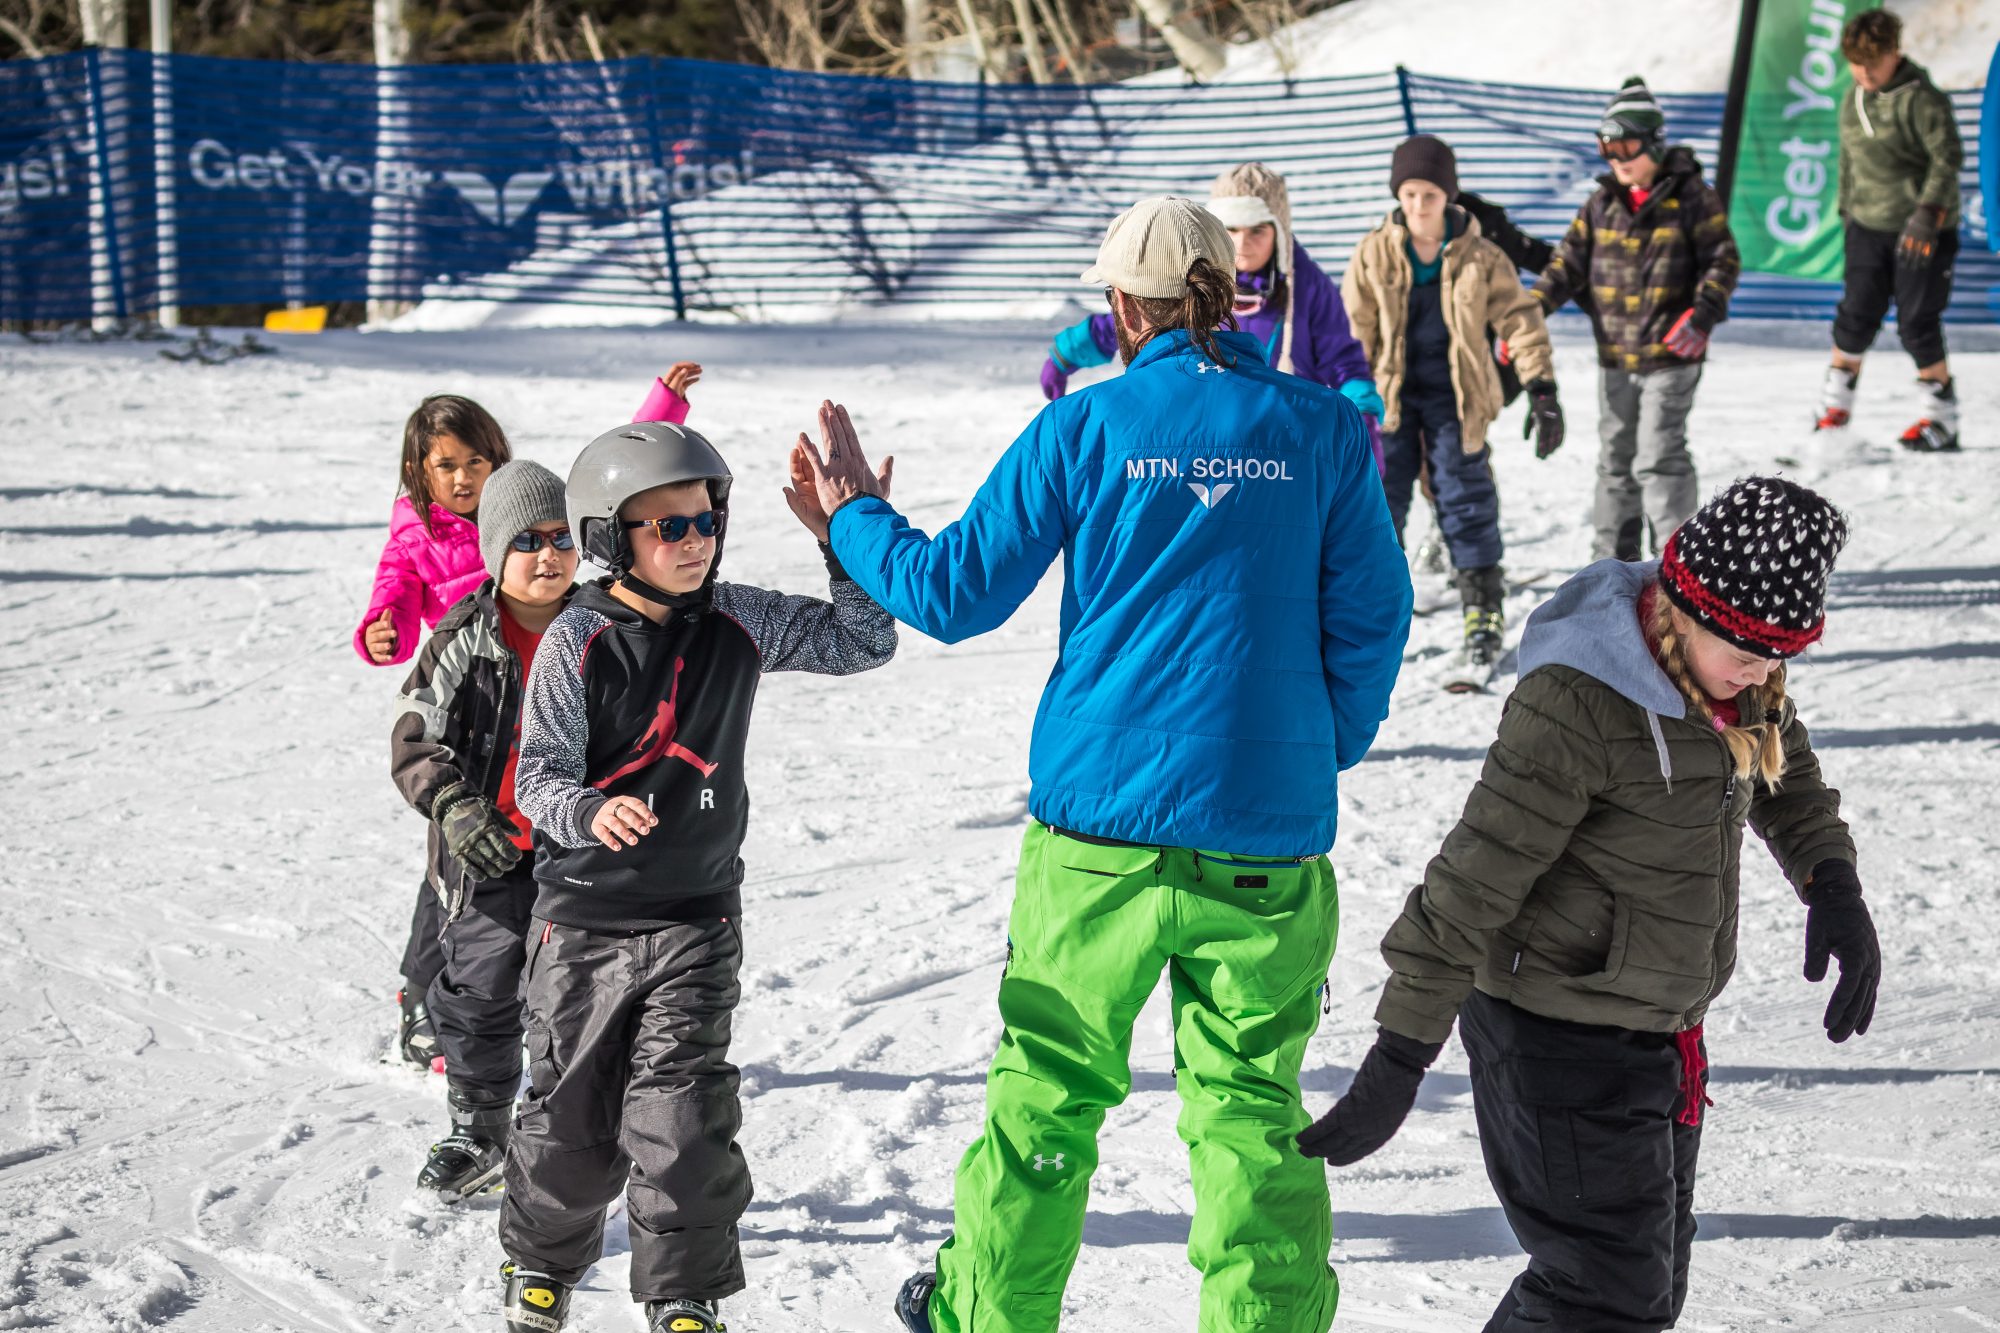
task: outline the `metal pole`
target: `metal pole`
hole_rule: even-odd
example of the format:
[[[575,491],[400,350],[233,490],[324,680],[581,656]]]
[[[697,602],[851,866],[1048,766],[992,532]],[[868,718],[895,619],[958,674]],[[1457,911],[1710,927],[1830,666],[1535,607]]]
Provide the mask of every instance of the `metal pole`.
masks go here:
[[[180,324],[177,235],[176,156],[173,130],[171,0],[150,0],[153,91],[157,316],[160,326],[172,329]]]
[[[663,76],[668,63],[659,57],[644,57],[647,80],[646,97],[649,150],[659,186],[659,209],[664,241],[664,253],[669,275],[676,320],[684,322],[687,318],[685,296],[680,268],[671,203],[674,173],[664,151],[659,112]],[[703,152],[709,151],[704,143]]]
[[[406,310],[403,282],[406,273],[405,250],[410,219],[409,202],[400,195],[385,193],[385,187],[400,187],[406,178],[399,169],[410,115],[399,70],[409,56],[410,39],[402,0],[373,0],[373,25],[376,71],[375,123],[376,137],[376,172],[372,200],[367,292],[367,317],[370,323],[383,323]]]
[[[92,161],[91,206],[92,293],[93,327],[104,332],[127,317],[128,307],[120,255],[109,136],[103,70],[104,48],[92,47],[85,51],[91,127]]]
[[[1738,163],[1746,93],[1754,56],[1761,0],[1743,0],[1721,127],[1718,161],[1714,184],[1727,209],[1731,199]]]
[[[1410,76],[1406,67],[1398,64],[1395,71],[1399,95],[1407,136],[1413,137],[1418,134],[1417,121],[1410,89]]]

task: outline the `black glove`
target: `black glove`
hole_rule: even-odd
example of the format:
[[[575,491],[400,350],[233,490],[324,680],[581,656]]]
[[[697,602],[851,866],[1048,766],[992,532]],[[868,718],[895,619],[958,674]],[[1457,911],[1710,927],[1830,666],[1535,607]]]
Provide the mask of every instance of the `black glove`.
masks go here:
[[[1537,380],[1526,384],[1525,389],[1531,401],[1524,423],[1523,439],[1535,438],[1536,442],[1535,452],[1538,459],[1547,459],[1562,445],[1565,433],[1564,420],[1555,384],[1546,380]]]
[[[1395,1133],[1411,1109],[1424,1073],[1441,1052],[1443,1043],[1424,1044],[1382,1028],[1376,1042],[1366,1056],[1348,1090],[1325,1115],[1296,1137],[1297,1144],[1304,1156],[1323,1158],[1332,1165],[1343,1166],[1359,1161],[1383,1146]]]
[[[1872,1021],[1881,973],[1881,954],[1876,934],[1853,865],[1843,860],[1826,860],[1816,866],[1803,893],[1808,906],[1804,978],[1812,983],[1825,979],[1829,958],[1839,959],[1840,971],[1823,1020],[1829,1039],[1837,1044],[1856,1034],[1866,1034]]]
[[[459,780],[444,787],[433,800],[431,817],[440,827],[450,852],[479,880],[502,876],[518,862],[522,852],[511,842],[512,825],[503,818],[496,806],[466,783]]]
[[[1918,207],[1910,216],[1901,234],[1897,251],[1897,262],[1905,269],[1919,270],[1928,267],[1936,252],[1942,212],[1936,206],[1926,204]]]

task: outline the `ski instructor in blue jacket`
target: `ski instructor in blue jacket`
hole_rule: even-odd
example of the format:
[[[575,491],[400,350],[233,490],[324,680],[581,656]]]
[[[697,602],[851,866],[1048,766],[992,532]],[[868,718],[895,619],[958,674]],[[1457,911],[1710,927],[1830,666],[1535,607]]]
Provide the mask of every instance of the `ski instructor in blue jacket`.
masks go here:
[[[1297,1080],[1335,943],[1338,899],[1326,851],[1334,843],[1337,773],[1362,759],[1385,715],[1409,626],[1412,592],[1359,411],[1340,393],[1264,365],[1256,340],[1225,329],[1234,299],[1232,239],[1217,218],[1183,198],[1145,199],[1113,222],[1085,281],[1106,287],[1127,372],[1049,404],[1002,457],[960,521],[928,537],[881,497],[844,407],[821,407],[822,452],[802,437],[839,561],[867,593],[909,626],[952,642],[1002,625],[1060,555],[1065,573],[1059,654],[1033,726],[1030,813],[1010,923],[1011,952],[999,999],[1005,1029],[989,1075],[986,1124],[956,1174],[954,1234],[897,1300],[906,1327],[938,1333],[1054,1333],[1078,1248],[1103,1114],[1128,1094],[1130,1029],[1164,968],[1171,979],[1178,1087],[1196,1202],[1188,1255],[1201,1274],[1201,1333],[1326,1333],[1337,1305],[1326,1172],[1293,1144],[1306,1123]]]

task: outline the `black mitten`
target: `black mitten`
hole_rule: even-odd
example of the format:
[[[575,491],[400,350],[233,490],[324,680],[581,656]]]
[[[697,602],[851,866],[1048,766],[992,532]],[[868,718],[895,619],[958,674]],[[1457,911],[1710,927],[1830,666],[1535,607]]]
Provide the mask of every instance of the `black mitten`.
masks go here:
[[[1802,895],[1808,905],[1804,978],[1815,983],[1825,979],[1830,958],[1838,960],[1841,969],[1822,1022],[1831,1041],[1839,1043],[1856,1034],[1865,1034],[1872,1021],[1881,973],[1881,955],[1876,933],[1853,864],[1840,860],[1826,860],[1816,866]]]
[[[1346,1166],[1367,1157],[1391,1139],[1411,1109],[1424,1074],[1442,1050],[1442,1043],[1425,1044],[1381,1028],[1376,1042],[1365,1057],[1349,1089],[1333,1108],[1295,1139],[1303,1155],[1326,1159],[1331,1165]]]

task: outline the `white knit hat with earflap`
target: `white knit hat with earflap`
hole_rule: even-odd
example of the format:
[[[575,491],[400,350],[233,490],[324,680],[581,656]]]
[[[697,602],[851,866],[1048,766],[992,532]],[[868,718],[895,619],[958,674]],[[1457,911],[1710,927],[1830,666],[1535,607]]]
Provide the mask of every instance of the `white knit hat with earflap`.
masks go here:
[[[1283,313],[1282,343],[1275,368],[1290,374],[1294,370],[1291,352],[1295,330],[1291,209],[1285,178],[1262,162],[1247,162],[1219,173],[1212,184],[1207,207],[1229,228],[1249,227],[1267,222],[1275,226],[1274,255],[1279,275],[1287,281],[1286,307]]]

